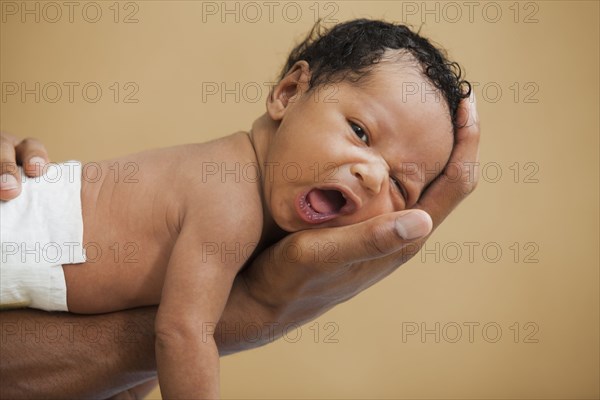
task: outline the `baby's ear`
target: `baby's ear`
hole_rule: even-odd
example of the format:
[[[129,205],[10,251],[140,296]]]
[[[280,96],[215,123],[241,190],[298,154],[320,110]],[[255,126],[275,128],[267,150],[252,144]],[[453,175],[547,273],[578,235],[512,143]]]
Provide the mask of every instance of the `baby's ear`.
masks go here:
[[[267,111],[272,119],[277,121],[282,119],[290,104],[299,99],[308,88],[310,80],[310,72],[309,65],[306,61],[302,60],[297,62],[293,65],[285,76],[271,91],[267,99]]]

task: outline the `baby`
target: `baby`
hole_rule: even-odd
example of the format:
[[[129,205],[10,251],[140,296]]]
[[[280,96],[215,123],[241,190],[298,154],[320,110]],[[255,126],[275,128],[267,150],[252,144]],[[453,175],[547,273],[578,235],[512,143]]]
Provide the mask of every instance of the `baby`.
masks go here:
[[[250,132],[239,132],[211,142],[154,150],[97,163],[69,162],[51,166],[43,178],[26,178],[20,198],[0,205],[2,246],[1,306],[23,306],[80,313],[103,313],[149,305],[159,305],[156,320],[156,354],[161,391],[165,398],[215,398],[219,396],[218,352],[209,328],[219,321],[236,274],[254,255],[292,231],[354,224],[375,216],[412,207],[430,182],[444,169],[452,151],[458,103],[470,93],[470,85],[461,79],[460,69],[426,40],[402,25],[362,19],[340,24],[322,34],[317,25],[306,39],[292,51],[266,103],[266,113],[255,121]]]

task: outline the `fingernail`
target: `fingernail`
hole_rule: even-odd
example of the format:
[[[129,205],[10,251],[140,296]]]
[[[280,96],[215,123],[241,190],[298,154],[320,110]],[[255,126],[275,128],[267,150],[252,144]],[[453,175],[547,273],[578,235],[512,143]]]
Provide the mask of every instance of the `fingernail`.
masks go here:
[[[413,211],[402,215],[396,219],[396,230],[401,237],[406,240],[412,240],[426,235],[431,231],[432,223],[430,216],[425,212]]]
[[[14,189],[18,187],[18,183],[16,178],[13,175],[9,174],[4,174],[0,175],[0,190],[10,190]]]
[[[46,162],[43,158],[38,156],[34,156],[29,160],[29,164],[38,165],[41,167],[45,165],[46,163]]]

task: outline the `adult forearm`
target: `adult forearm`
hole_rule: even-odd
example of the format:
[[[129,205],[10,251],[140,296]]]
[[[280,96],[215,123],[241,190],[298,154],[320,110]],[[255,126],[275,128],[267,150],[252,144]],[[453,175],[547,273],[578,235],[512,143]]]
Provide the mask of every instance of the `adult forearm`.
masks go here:
[[[144,382],[156,375],[154,323],[157,307],[149,307],[101,315],[77,315],[66,313],[51,313],[29,309],[0,312],[0,398],[108,398]],[[214,337],[221,356],[264,345],[281,336],[282,324],[275,318],[277,314],[266,305],[257,303],[249,294],[242,278],[237,277],[220,323],[214,327]]]
[[[0,311],[0,398],[107,398],[139,384],[155,376],[154,339],[153,330],[156,308],[145,308],[104,315],[84,316],[62,313],[50,313],[33,310]]]
[[[66,313],[51,313],[29,309],[0,312],[0,398],[107,398],[139,384],[155,376],[156,372],[154,326],[156,306],[101,315],[77,315]],[[286,323],[277,319],[277,311],[265,304],[259,303],[250,295],[242,276],[237,276],[234,285],[220,322],[214,328],[214,338],[221,356],[265,345],[279,337]]]

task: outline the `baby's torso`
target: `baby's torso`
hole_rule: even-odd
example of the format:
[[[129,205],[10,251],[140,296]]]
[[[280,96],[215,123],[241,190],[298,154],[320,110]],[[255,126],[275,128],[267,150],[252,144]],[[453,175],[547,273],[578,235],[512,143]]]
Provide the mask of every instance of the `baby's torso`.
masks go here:
[[[169,259],[184,220],[192,208],[206,208],[203,213],[210,213],[210,201],[226,201],[230,199],[216,199],[214,186],[219,180],[207,175],[219,162],[250,162],[255,156],[246,134],[235,134],[219,140],[202,144],[188,145],[150,151],[101,162],[84,164],[82,171],[81,197],[83,222],[83,240],[86,256],[86,263],[63,265],[67,287],[67,300],[69,311],[81,313],[100,313],[141,306],[158,304]],[[234,182],[239,190],[241,184],[250,202],[258,210],[254,213],[259,227],[262,221],[259,182]],[[248,243],[257,240],[255,232],[248,236]],[[210,226],[206,226],[206,234],[210,238]],[[204,245],[199,237],[198,247]]]

